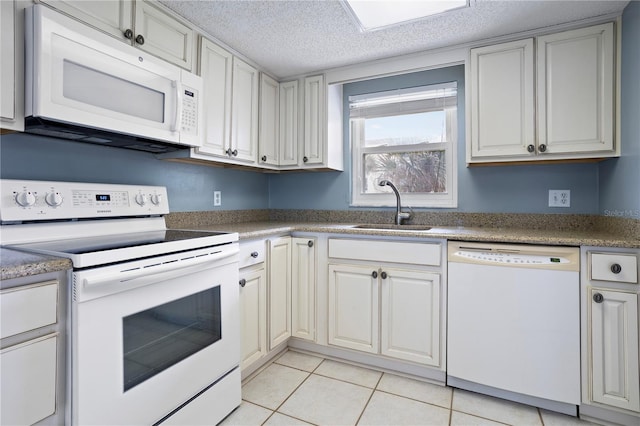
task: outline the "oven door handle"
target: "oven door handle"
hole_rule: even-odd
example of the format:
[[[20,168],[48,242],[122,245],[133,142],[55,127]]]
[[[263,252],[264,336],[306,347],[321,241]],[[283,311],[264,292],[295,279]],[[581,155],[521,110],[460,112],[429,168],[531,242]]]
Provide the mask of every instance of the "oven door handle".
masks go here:
[[[220,265],[221,260],[234,256],[240,251],[225,249],[202,256],[180,259],[181,260],[152,265],[142,268],[98,275],[91,275],[83,278],[82,282],[83,288],[83,299],[91,299],[117,293],[122,291],[140,287],[203,271]]]

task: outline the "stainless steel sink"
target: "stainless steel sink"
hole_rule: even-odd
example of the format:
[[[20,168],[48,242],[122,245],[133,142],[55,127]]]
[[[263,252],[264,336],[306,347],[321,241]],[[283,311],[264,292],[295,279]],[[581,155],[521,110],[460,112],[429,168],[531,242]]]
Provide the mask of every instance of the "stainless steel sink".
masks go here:
[[[352,227],[358,229],[383,230],[389,230],[410,231],[412,232],[427,231],[431,229],[431,227],[426,225],[407,225],[385,224],[359,224]]]

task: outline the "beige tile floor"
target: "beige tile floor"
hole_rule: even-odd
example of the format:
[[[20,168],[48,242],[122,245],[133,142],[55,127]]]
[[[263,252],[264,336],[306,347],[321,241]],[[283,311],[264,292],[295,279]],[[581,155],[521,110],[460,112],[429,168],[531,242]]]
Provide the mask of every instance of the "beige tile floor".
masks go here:
[[[590,424],[575,418],[525,405],[448,387],[439,386],[415,380],[293,351],[287,351],[262,371],[242,386],[242,405],[222,422],[223,426],[244,425],[248,426],[263,425],[448,425],[454,426],[470,425],[509,425],[584,426]]]

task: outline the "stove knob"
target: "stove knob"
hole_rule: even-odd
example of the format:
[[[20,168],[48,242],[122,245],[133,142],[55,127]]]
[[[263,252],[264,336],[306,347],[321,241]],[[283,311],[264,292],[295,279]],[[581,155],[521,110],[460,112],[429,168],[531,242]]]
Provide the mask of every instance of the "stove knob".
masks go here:
[[[147,196],[143,194],[138,194],[135,196],[135,200],[138,205],[143,206],[147,203]]]
[[[36,198],[31,192],[25,191],[22,192],[15,195],[15,200],[17,204],[23,207],[28,207],[34,205],[36,201]]]
[[[50,206],[55,207],[59,206],[63,203],[63,199],[61,195],[56,192],[46,193],[45,199],[46,203]]]
[[[151,201],[155,206],[160,205],[162,202],[162,196],[157,194],[155,194],[151,196]]]

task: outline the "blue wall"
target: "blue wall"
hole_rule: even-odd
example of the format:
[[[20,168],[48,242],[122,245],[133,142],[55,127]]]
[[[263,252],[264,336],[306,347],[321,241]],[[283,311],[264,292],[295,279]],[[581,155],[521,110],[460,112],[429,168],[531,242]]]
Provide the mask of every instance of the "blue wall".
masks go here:
[[[633,1],[624,9],[622,28],[622,72],[621,115],[621,158],[608,160],[600,164],[600,214],[640,219],[640,2]]]
[[[171,211],[200,211],[222,209],[268,209],[268,178],[265,174],[156,160],[152,154],[23,134],[1,135],[0,142],[0,177],[4,179],[17,179],[77,181],[109,183],[158,185],[167,187]],[[213,207],[213,190],[222,190],[222,207]]]
[[[465,163],[464,72],[463,66],[434,70],[347,84],[342,87],[347,111],[347,97],[351,95],[458,80],[458,208],[449,210],[468,212],[565,213],[598,214],[598,164],[499,166],[467,168]],[[343,124],[344,131],[345,169],[343,173],[335,172],[308,174],[298,173],[271,176],[269,183],[271,194],[269,207],[279,209],[323,209],[338,210],[349,209],[351,184],[351,164],[347,118]],[[571,189],[571,208],[548,208],[548,193],[549,189]]]

